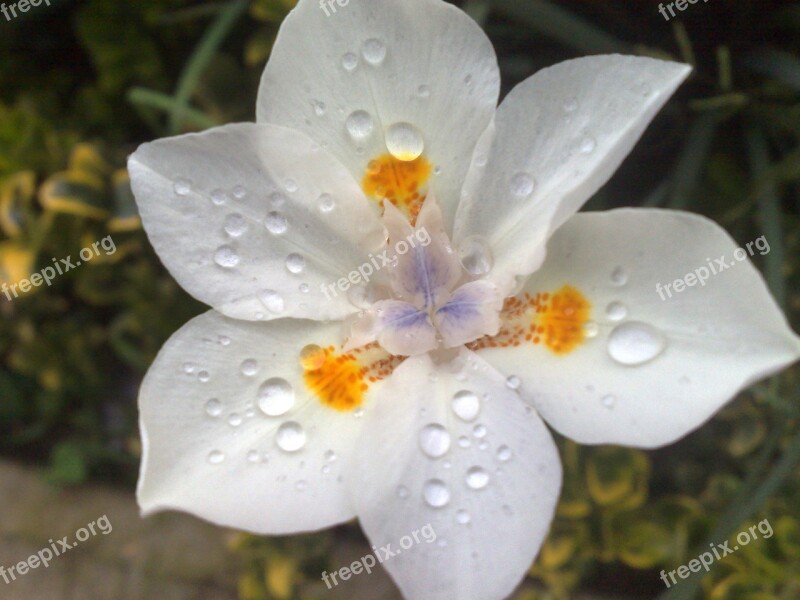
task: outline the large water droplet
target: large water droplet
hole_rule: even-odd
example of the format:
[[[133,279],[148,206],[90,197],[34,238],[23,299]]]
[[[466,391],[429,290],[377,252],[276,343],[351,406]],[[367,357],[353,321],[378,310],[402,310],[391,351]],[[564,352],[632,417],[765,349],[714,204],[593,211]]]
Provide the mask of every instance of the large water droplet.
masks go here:
[[[284,233],[288,227],[288,223],[286,218],[278,212],[273,211],[267,214],[264,224],[268,231],[273,234],[278,235]]]
[[[497,459],[502,462],[506,462],[512,458],[512,452],[508,446],[504,445],[498,448],[496,452]]]
[[[254,376],[258,370],[258,366],[256,361],[252,359],[247,359],[242,362],[241,367],[241,371],[243,375],[250,377]]]
[[[387,50],[385,45],[380,39],[372,38],[365,41],[362,48],[362,54],[367,62],[373,65],[379,65],[385,58]]]
[[[248,227],[248,223],[242,215],[235,213],[226,216],[223,227],[227,234],[233,237],[239,237],[246,233]]]
[[[299,358],[302,368],[306,371],[316,371],[323,367],[326,360],[326,356],[324,350],[319,346],[315,344],[310,344],[303,347],[300,352]]]
[[[259,299],[267,308],[271,313],[279,314],[284,311],[285,303],[282,297],[274,290],[264,290],[258,294]]]
[[[482,467],[476,466],[472,466],[467,472],[465,479],[467,486],[474,490],[483,489],[489,484],[489,474]]]
[[[228,418],[228,424],[233,427],[237,427],[241,425],[243,421],[242,416],[237,413],[232,413]]]
[[[513,194],[520,198],[528,197],[532,193],[535,186],[535,180],[529,173],[520,172],[513,176],[510,182],[510,189]]]
[[[350,287],[347,292],[347,299],[354,306],[360,309],[369,309],[378,299],[376,286],[369,285],[359,285]]]
[[[284,186],[287,191],[287,192],[292,193],[296,192],[298,190],[298,186],[297,182],[293,179],[288,179],[284,182]]]
[[[422,134],[411,123],[402,122],[391,125],[387,130],[385,138],[387,148],[392,155],[399,160],[404,161],[411,161],[416,159],[423,153],[424,147],[424,142]]]
[[[437,508],[443,507],[447,505],[450,499],[450,492],[444,481],[437,479],[430,479],[423,486],[423,497],[425,501],[430,507]]]
[[[474,393],[467,390],[463,390],[456,393],[452,400],[452,408],[455,414],[461,419],[468,422],[473,420],[478,416],[481,407],[479,397]]]
[[[347,117],[345,124],[347,131],[354,140],[362,140],[366,138],[372,133],[374,126],[373,120],[370,114],[364,110],[356,110]]]
[[[442,456],[449,450],[451,441],[450,435],[442,425],[438,424],[429,424],[422,428],[419,434],[419,441],[420,447],[426,455],[432,458],[437,458]]]
[[[651,325],[640,322],[633,321],[619,325],[611,332],[608,342],[608,352],[613,359],[622,364],[634,366],[643,364],[653,359],[663,352],[666,346],[666,338],[661,332]]]
[[[224,268],[232,268],[238,265],[241,259],[232,247],[226,245],[218,248],[214,256],[214,260],[216,264]]]
[[[623,319],[627,316],[627,309],[623,303],[615,301],[609,304],[606,308],[606,314],[608,318],[615,321],[619,321]]]
[[[476,438],[480,439],[485,437],[488,431],[485,425],[479,424],[474,426],[473,430],[473,434]]]
[[[486,239],[481,236],[470,236],[463,241],[459,246],[458,253],[461,264],[468,273],[475,276],[480,276],[485,275],[492,269],[493,263],[493,258],[491,249]]]
[[[294,421],[290,421],[282,424],[277,430],[275,438],[276,443],[280,449],[286,452],[295,452],[303,448],[306,442],[306,436],[305,432],[300,424]]]
[[[288,271],[294,274],[298,274],[302,272],[305,267],[305,260],[303,256],[297,253],[293,253],[287,256],[286,263],[286,267]]]
[[[342,58],[342,65],[344,69],[350,72],[356,69],[358,65],[358,57],[355,53],[349,52],[344,54]]]
[[[220,206],[226,203],[228,199],[227,195],[222,189],[216,189],[211,192],[211,200],[214,205]]]
[[[206,412],[209,416],[214,417],[220,416],[223,410],[222,403],[217,399],[211,399],[206,402],[205,407]]]
[[[276,377],[266,380],[260,387],[258,391],[258,405],[261,411],[270,416],[279,416],[284,414],[291,409],[294,404],[295,396],[294,391],[290,383],[286,379]]]

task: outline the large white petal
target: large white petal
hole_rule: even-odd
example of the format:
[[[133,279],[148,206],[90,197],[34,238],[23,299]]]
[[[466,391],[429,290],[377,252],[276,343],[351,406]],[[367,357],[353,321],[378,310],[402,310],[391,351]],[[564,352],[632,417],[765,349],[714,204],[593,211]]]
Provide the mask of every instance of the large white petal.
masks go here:
[[[476,23],[460,10],[440,0],[352,0],[344,6],[326,2],[328,16],[318,0],[301,0],[283,23],[260,85],[257,115],[258,121],[282,124],[303,131],[334,153],[360,182],[370,160],[388,151],[384,135],[394,123],[410,123],[422,134],[425,157],[439,169],[430,182],[442,204],[449,230],[474,146],[495,112],[499,91],[499,73],[492,45]]]
[[[346,491],[353,475],[345,468],[362,425],[361,412],[335,410],[321,403],[307,388],[298,355],[307,344],[331,345],[339,341],[339,325],[286,319],[263,323],[233,320],[211,311],[188,323],[167,342],[143,382],[139,400],[143,454],[137,501],[145,514],[161,510],[183,510],[218,524],[264,534],[280,534],[319,529],[351,519],[355,513]],[[366,392],[361,409],[369,412],[373,387]],[[295,429],[286,423],[296,423],[303,429],[300,436]]]
[[[334,283],[358,267],[385,239],[376,208],[370,205],[348,172],[331,156],[303,134],[273,125],[237,124],[142,145],[128,160],[132,184],[146,232],[162,261],[186,291],[231,317],[254,320],[291,316],[314,319],[341,318],[356,310],[347,300],[346,293]]]
[[[478,235],[488,240],[494,250],[494,268],[489,277],[506,289],[512,286],[513,276],[530,274],[542,263],[547,238],[606,182],[635,144],[648,124],[691,70],[687,65],[640,57],[609,55],[574,59],[542,70],[515,87],[497,110],[494,133],[487,131],[475,156],[456,219],[453,241],[458,246],[467,236]]]
[[[398,554],[382,562],[409,600],[498,599],[509,595],[525,575],[547,533],[560,490],[561,467],[554,441],[538,415],[506,386],[505,379],[477,355],[464,350],[456,360],[458,368],[435,366],[428,355],[409,358],[395,370],[367,419],[356,452],[354,500],[361,524],[373,545],[382,548],[388,544]],[[457,409],[464,418],[455,415],[451,400],[461,391]],[[423,445],[438,459],[423,453]],[[443,428],[425,429],[432,424]],[[480,410],[474,415],[476,401]]]
[[[542,332],[538,346],[516,335],[516,347],[509,338],[478,353],[508,375],[517,375],[523,382],[519,392],[538,409],[543,418],[562,434],[582,443],[613,443],[652,448],[673,442],[701,425],[740,390],[800,358],[800,340],[791,330],[752,262],[735,260],[736,244],[721,227],[702,217],[683,212],[641,209],[623,209],[600,213],[582,213],[574,216],[551,238],[545,263],[524,288],[531,297],[572,286],[592,305],[581,341],[573,338],[572,351],[557,353],[549,349],[548,335],[557,347],[559,336],[571,337],[570,326],[581,326],[574,313],[560,318],[551,311],[538,315],[523,298],[515,323],[527,332],[529,323],[552,323],[555,333]],[[663,287],[690,273],[691,286],[679,292]],[[713,275],[710,266],[723,257],[732,266]],[[758,245],[750,244],[754,254],[759,254]]]

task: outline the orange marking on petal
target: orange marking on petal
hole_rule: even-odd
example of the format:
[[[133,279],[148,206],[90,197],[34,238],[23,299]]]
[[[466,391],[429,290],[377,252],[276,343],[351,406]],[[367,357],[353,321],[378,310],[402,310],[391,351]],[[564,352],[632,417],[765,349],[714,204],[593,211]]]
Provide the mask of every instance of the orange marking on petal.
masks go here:
[[[362,187],[367,196],[378,201],[387,199],[406,215],[413,223],[421,208],[427,192],[426,188],[432,169],[431,163],[423,156],[410,161],[402,161],[387,153],[372,160],[368,165],[362,183]]]
[[[578,289],[570,285],[565,285],[554,293],[537,293],[533,295],[525,293],[518,297],[511,297],[506,300],[501,315],[501,329],[495,336],[479,338],[466,346],[474,351],[489,347],[516,347],[526,342],[536,345],[542,344],[554,354],[565,355],[576,349],[585,339],[585,324],[590,320],[591,304]]]

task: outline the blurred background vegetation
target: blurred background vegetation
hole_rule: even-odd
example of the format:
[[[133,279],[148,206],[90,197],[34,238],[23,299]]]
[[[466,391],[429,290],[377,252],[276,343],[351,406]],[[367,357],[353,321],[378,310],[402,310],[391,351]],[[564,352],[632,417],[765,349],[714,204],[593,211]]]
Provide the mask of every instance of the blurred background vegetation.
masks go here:
[[[118,250],[10,302],[0,296],[0,454],[18,462],[46,467],[48,480],[65,487],[96,479],[132,492],[139,458],[136,396],[141,377],[170,333],[205,308],[185,294],[166,273],[148,243],[135,212],[125,167],[126,157],[143,141],[253,118],[257,85],[278,27],[295,0],[238,0],[222,2],[179,0],[52,0],[9,22],[0,20],[0,282],[13,283],[111,234]],[[606,1],[468,0],[458,3],[481,24],[495,45],[503,77],[503,93],[542,67],[583,54],[622,52],[676,59],[693,64],[696,72],[662,112],[613,180],[588,204],[590,211],[630,205],[687,209],[713,218],[743,244],[765,234],[772,251],[753,258],[797,331],[800,325],[800,2],[711,0],[694,4],[667,23],[654,1]],[[565,488],[553,530],[517,599],[566,598],[579,591],[624,598],[705,599],[797,599],[800,595],[800,369],[796,367],[745,392],[709,424],[674,446],[648,453],[612,447],[586,448],[559,439],[565,467]],[[268,539],[240,535],[230,549],[241,557],[240,597],[246,600],[324,597],[319,571],[338,567],[333,558],[342,547],[364,542],[355,523],[322,534]],[[716,564],[702,581],[691,580],[666,592],[659,576],[765,518],[775,532]]]

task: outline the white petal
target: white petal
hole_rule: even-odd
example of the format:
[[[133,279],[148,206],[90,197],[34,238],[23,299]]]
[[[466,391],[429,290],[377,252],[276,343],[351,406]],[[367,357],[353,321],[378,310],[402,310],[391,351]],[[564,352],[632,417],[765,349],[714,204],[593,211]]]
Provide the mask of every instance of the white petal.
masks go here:
[[[495,335],[498,331],[500,325],[499,312],[503,305],[503,300],[494,284],[485,280],[478,280],[466,284],[456,289],[447,302],[436,311],[434,321],[436,327],[443,339],[443,345],[448,348],[465,344],[485,335]]]
[[[339,411],[322,404],[307,388],[299,361],[300,350],[310,343],[325,347],[338,341],[338,325],[286,319],[265,323],[231,320],[212,310],[188,323],[167,342],[144,380],[139,399],[143,455],[137,498],[144,514],[171,509],[186,511],[215,523],[259,533],[278,534],[320,529],[352,518],[355,512],[345,491],[352,475],[345,467],[363,423],[354,411]],[[363,398],[363,409],[370,410],[371,388]],[[299,424],[301,432],[290,424]]]
[[[344,6],[326,2],[322,8],[318,0],[302,0],[283,23],[262,80],[258,100],[257,121],[281,124],[303,131],[334,153],[360,182],[370,160],[387,151],[386,136],[393,124],[410,123],[422,136],[425,157],[441,170],[431,181],[443,205],[446,223],[450,227],[475,142],[493,117],[499,93],[499,73],[492,45],[478,26],[460,10],[439,0],[353,0]]]
[[[508,375],[516,375],[523,381],[519,392],[537,408],[544,419],[563,434],[581,443],[611,443],[652,448],[673,442],[701,425],[740,390],[788,365],[800,358],[800,340],[791,330],[751,261],[738,262],[734,257],[737,245],[719,226],[702,217],[683,212],[640,209],[625,209],[601,213],[584,213],[574,216],[552,237],[544,265],[530,280],[524,290],[529,294],[552,293],[570,284],[592,304],[582,339],[570,352],[554,353],[544,342],[536,346],[517,337],[518,346],[506,340],[495,348],[479,349],[479,354]],[[691,273],[692,286],[670,296],[663,287]],[[516,323],[525,328],[542,318],[519,308]],[[714,275],[708,266],[722,257],[733,266]],[[569,316],[553,326],[568,335]],[[764,249],[751,244],[754,254]],[[701,286],[696,271],[706,280]]]
[[[155,249],[174,277],[190,294],[232,317],[252,320],[291,316],[318,319],[342,318],[355,310],[335,282],[355,270],[385,239],[376,211],[344,168],[303,134],[272,125],[238,124],[142,145],[130,158],[129,167],[133,188],[146,231]]]
[[[401,551],[383,563],[408,600],[495,599],[508,596],[522,579],[534,559],[551,523],[561,484],[561,468],[556,446],[539,416],[505,385],[503,377],[477,356],[465,351],[456,360],[461,370],[435,366],[428,355],[409,358],[396,369],[368,418],[358,444],[355,470],[360,478],[352,491],[360,521],[373,546],[381,548],[391,543],[391,551]],[[457,417],[450,402],[458,392],[473,392],[478,398],[461,398]],[[481,405],[475,415],[475,401]]]
[[[488,130],[476,155],[456,219],[453,240],[457,245],[467,237],[477,234],[487,239],[494,250],[495,265],[490,277],[504,289],[511,289],[514,276],[531,274],[542,262],[547,238],[606,182],[632,148],[648,124],[690,71],[687,65],[638,57],[612,55],[588,57],[567,61],[541,71],[515,87],[499,107],[495,121],[494,144],[486,156],[492,133]]]

